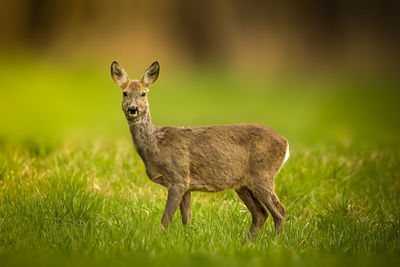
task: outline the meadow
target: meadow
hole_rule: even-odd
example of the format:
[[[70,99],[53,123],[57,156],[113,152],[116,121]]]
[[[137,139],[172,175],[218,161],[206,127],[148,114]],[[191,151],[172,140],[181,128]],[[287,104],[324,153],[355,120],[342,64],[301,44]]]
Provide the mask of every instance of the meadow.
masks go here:
[[[158,125],[199,125],[241,123],[257,123],[271,126],[290,141],[291,156],[275,180],[277,193],[287,210],[286,223],[280,235],[275,235],[271,217],[253,240],[245,239],[251,220],[250,213],[232,190],[215,194],[196,192],[192,195],[192,225],[183,228],[178,210],[169,229],[164,233],[159,226],[166,199],[166,189],[148,180],[142,161],[134,150],[128,129],[120,107],[121,93],[109,76],[109,61],[98,64],[61,63],[33,58],[9,58],[5,55],[0,70],[0,266],[97,265],[202,266],[250,266],[273,265],[325,266],[348,265],[371,266],[400,264],[400,123],[399,112],[400,82],[393,78],[354,72],[317,76],[296,74],[264,76],[252,73],[242,73],[222,67],[199,67],[192,69],[170,69],[161,62],[160,78],[150,89],[149,98],[153,122]],[[120,61],[132,78],[140,78],[146,66],[126,65]]]

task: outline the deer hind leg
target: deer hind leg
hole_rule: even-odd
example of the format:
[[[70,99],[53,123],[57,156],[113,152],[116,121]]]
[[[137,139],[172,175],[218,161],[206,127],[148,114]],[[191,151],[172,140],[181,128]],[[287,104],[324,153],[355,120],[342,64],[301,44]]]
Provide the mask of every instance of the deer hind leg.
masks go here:
[[[284,224],[285,210],[274,191],[273,186],[263,186],[258,184],[256,185],[249,186],[251,191],[252,191],[257,199],[261,200],[262,204],[266,205],[265,206],[271,214],[274,220],[276,233],[278,233],[281,228]]]
[[[272,199],[278,211],[281,215],[283,217],[285,217],[286,213],[286,211],[284,207],[280,201],[278,197],[275,192],[273,192],[272,197]]]
[[[255,204],[259,210],[263,215],[265,217],[265,221],[267,219],[269,215],[267,210],[264,206],[260,200],[258,200],[250,190],[248,190],[251,197]]]
[[[185,225],[190,225],[191,217],[191,192],[189,191],[187,191],[183,196],[182,200],[180,204],[180,210],[182,219],[182,223]]]
[[[252,218],[252,224],[249,230],[249,235],[250,237],[254,237],[259,229],[262,227],[266,220],[268,216],[268,214],[266,210],[263,206],[258,199],[256,199],[250,190],[246,187],[243,187],[238,189],[237,188],[236,192],[240,198],[249,210],[251,214]]]

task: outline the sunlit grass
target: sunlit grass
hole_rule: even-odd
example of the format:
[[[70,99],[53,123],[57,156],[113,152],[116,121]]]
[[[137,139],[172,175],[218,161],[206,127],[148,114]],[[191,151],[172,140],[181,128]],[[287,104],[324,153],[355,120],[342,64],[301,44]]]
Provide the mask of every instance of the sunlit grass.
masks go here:
[[[397,115],[398,84],[392,81],[373,79],[362,81],[355,79],[308,81],[294,78],[249,82],[247,76],[201,71],[172,72],[166,76],[161,74],[149,97],[154,122],[160,125],[196,125],[250,122],[271,125],[290,140],[291,157],[276,179],[276,192],[287,209],[286,224],[281,234],[275,236],[271,217],[254,240],[245,240],[251,220],[248,211],[233,191],[213,194],[195,192],[192,197],[193,219],[191,227],[183,228],[177,212],[169,229],[164,233],[159,225],[166,198],[166,189],[147,180],[142,162],[134,150],[120,107],[120,93],[109,77],[108,65],[91,67],[71,67],[50,63],[16,62],[0,68],[4,75],[0,92],[0,261],[10,265],[68,265],[78,263],[85,265],[133,264],[172,265],[250,266],[271,264],[292,265],[370,265],[399,263],[400,241],[399,215],[400,189],[399,119]],[[141,77],[139,72],[130,76]]]

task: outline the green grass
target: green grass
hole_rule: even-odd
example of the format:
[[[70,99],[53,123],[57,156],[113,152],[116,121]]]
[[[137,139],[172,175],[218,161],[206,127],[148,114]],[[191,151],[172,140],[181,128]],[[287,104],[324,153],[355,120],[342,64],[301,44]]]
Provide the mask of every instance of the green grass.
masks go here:
[[[196,192],[192,197],[193,218],[191,228],[184,228],[177,212],[169,229],[164,233],[159,226],[166,199],[166,189],[149,181],[146,176],[143,164],[134,150],[120,107],[120,93],[109,77],[108,65],[62,65],[52,62],[19,60],[0,66],[3,76],[0,89],[0,265],[133,265],[199,265],[221,266],[289,265],[316,266],[356,265],[373,266],[380,264],[395,265],[400,263],[400,220],[399,216],[400,190],[400,120],[398,115],[399,83],[393,80],[368,77],[304,79],[297,76],[257,80],[244,75],[205,69],[161,73],[159,80],[151,89],[149,98],[154,122],[160,125],[199,125],[249,122],[270,125],[290,140],[292,156],[276,178],[276,192],[287,209],[286,224],[281,234],[275,235],[271,217],[255,239],[244,242],[251,220],[248,211],[233,191],[212,194]],[[130,71],[132,77],[138,77],[143,73]]]

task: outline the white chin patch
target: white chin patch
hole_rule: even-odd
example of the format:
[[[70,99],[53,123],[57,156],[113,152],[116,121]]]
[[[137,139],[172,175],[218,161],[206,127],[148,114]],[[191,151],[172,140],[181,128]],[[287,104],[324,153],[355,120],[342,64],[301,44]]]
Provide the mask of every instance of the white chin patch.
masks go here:
[[[131,118],[134,118],[138,116],[138,114],[129,114],[127,115]]]
[[[142,118],[138,117],[138,114],[131,114],[133,115],[128,114],[128,117],[132,120],[128,120],[128,123],[132,125],[134,125],[140,123],[142,120]]]

